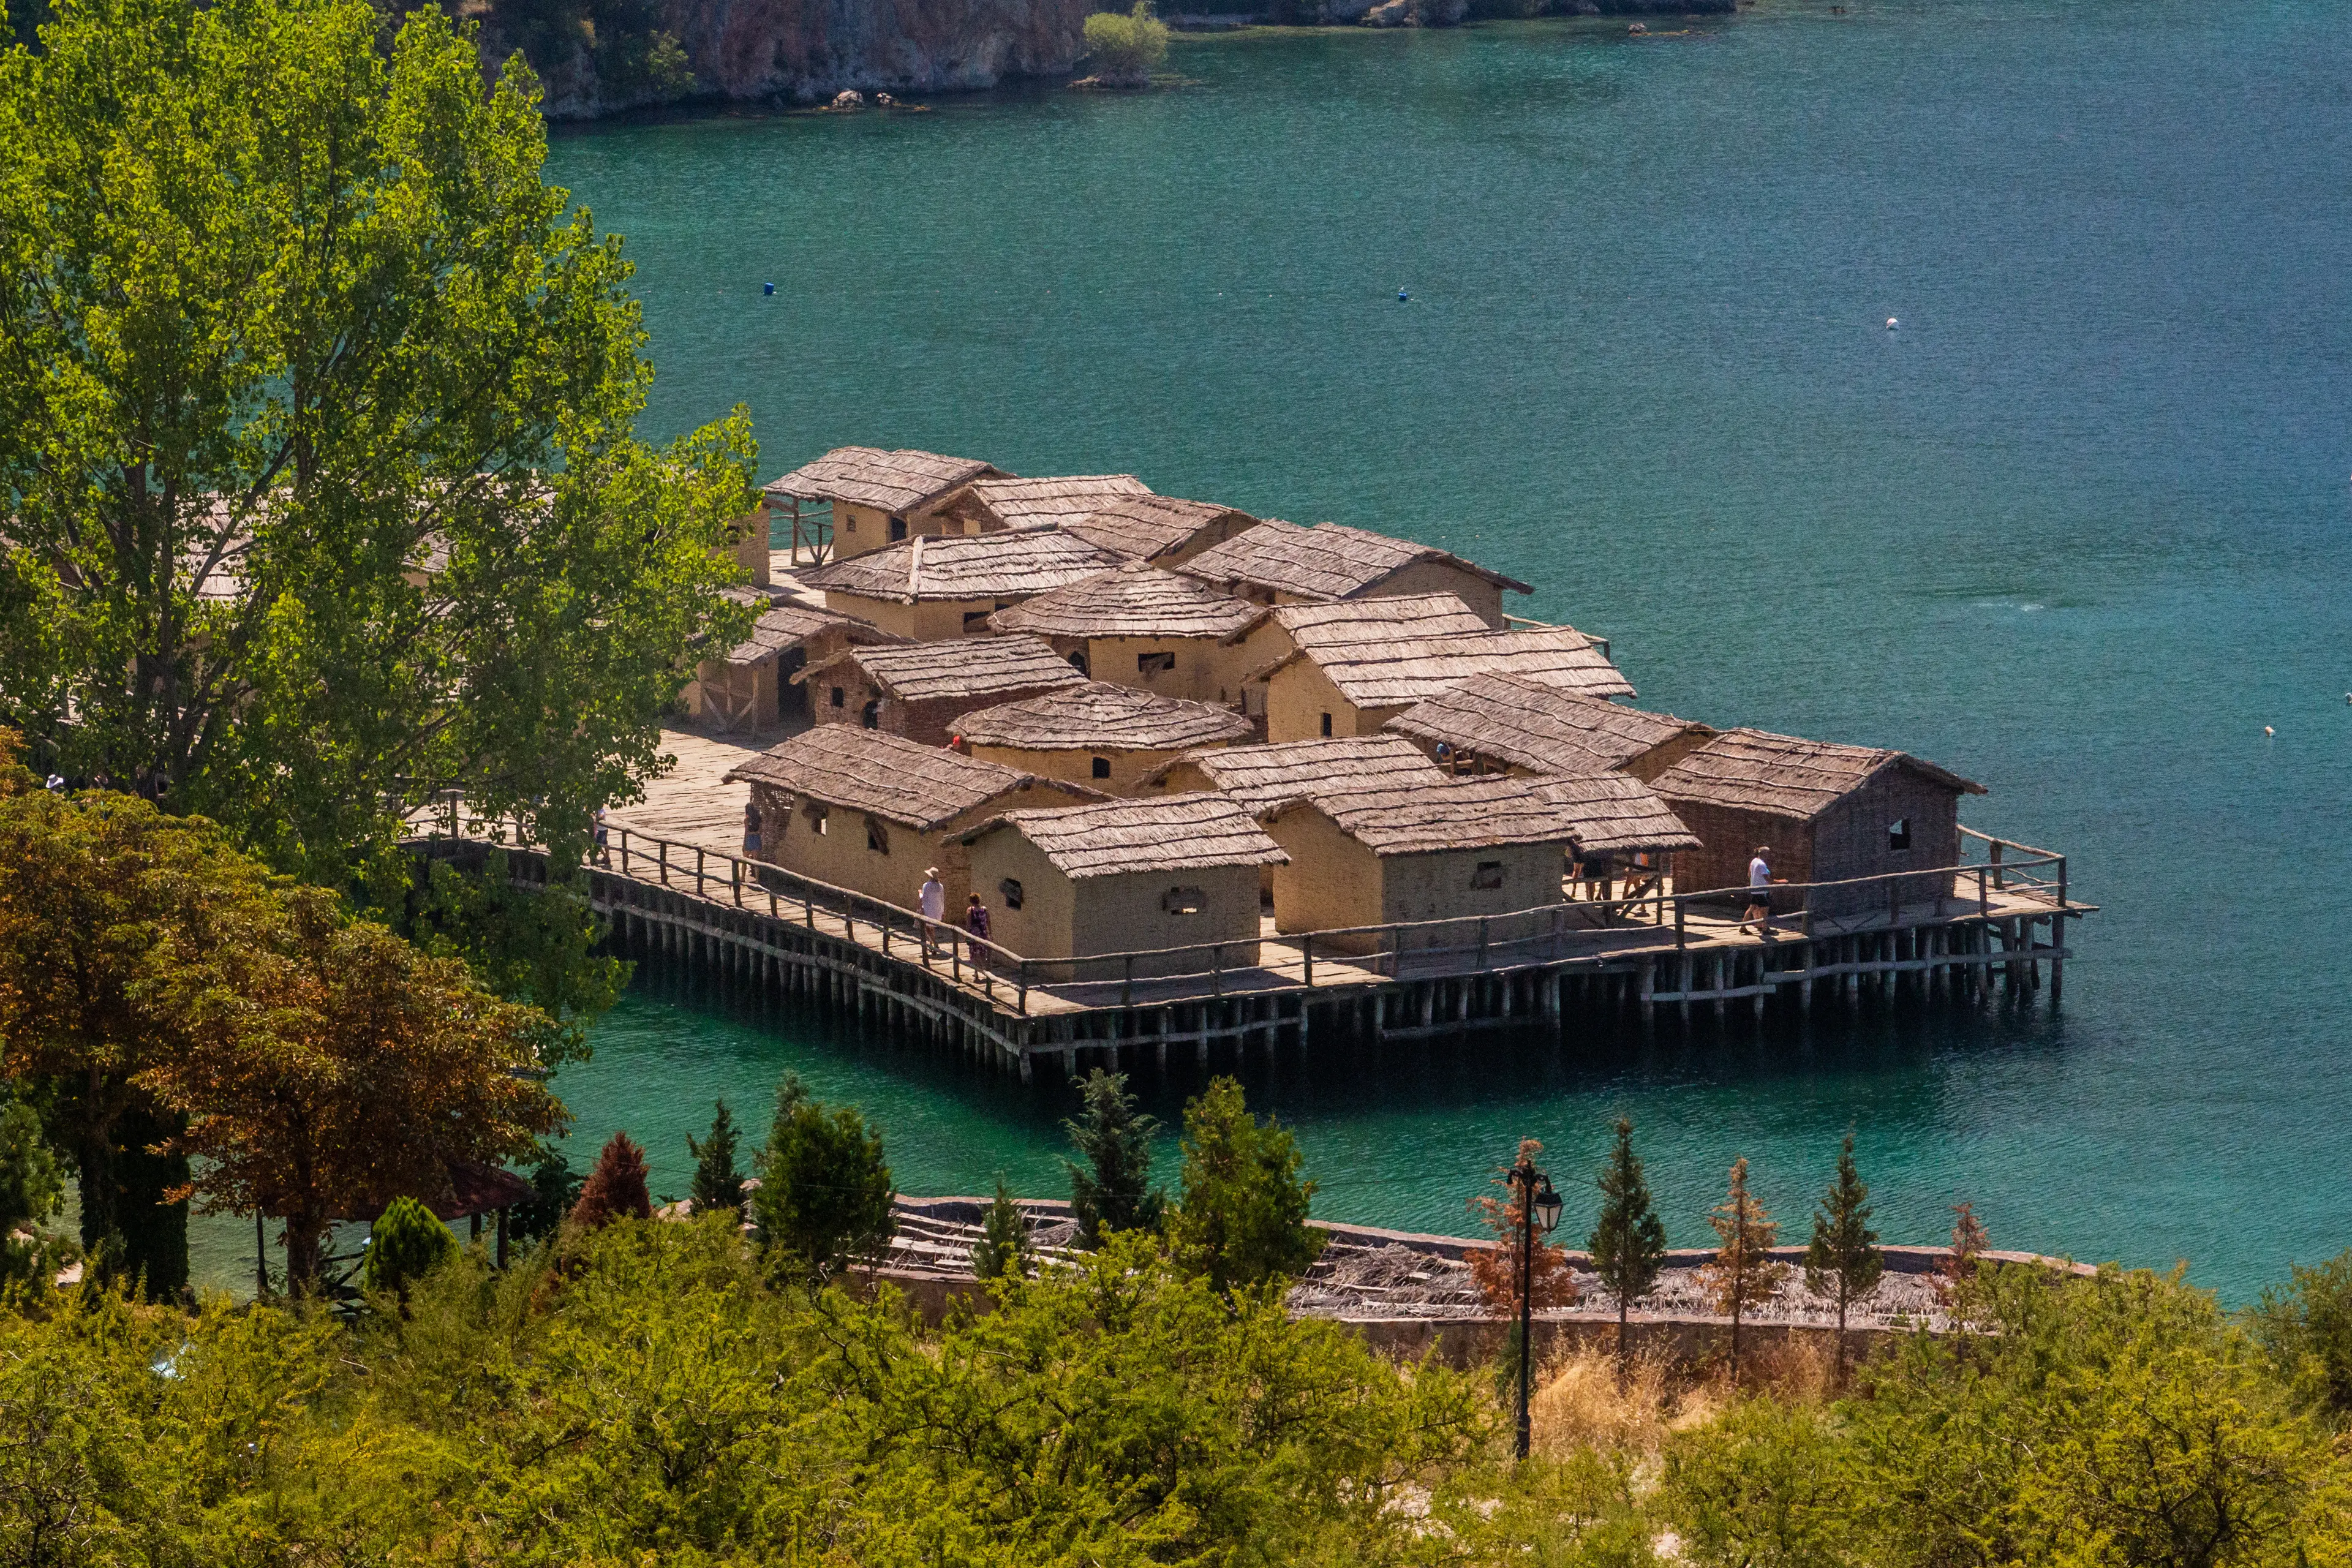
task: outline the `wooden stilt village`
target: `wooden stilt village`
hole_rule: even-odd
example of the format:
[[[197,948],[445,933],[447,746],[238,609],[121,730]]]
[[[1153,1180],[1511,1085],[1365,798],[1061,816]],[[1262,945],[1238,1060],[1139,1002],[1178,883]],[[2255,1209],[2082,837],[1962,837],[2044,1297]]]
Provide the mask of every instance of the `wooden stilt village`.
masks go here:
[[[1718,725],[1642,710],[1605,637],[1507,614],[1505,596],[1528,585],[1439,549],[1328,522],[1310,528],[1153,493],[1130,475],[1019,479],[984,462],[913,451],[841,448],[772,482],[737,552],[761,615],[750,640],[697,670],[667,742],[677,765],[602,823],[587,880],[619,951],[667,957],[934,1039],[1028,1077],[1041,1056],[1060,1068],[1302,1047],[1311,1040],[1429,1038],[1484,1027],[1586,1030],[1609,1021],[1717,1026],[1913,999],[1964,1006],[2061,997],[2070,923],[2093,910],[2069,899],[2065,857],[1965,827],[1958,807],[1983,785],[1904,752]],[[498,831],[450,799],[418,821],[420,853],[478,860]],[[526,879],[551,874],[529,848],[508,861]]]

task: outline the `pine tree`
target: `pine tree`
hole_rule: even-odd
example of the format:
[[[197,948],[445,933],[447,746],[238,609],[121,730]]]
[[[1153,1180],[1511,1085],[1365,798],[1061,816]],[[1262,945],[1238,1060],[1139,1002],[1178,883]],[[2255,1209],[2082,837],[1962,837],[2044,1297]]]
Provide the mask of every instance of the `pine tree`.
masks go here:
[[[726,1101],[719,1100],[708,1139],[698,1140],[688,1135],[688,1149],[697,1163],[691,1191],[692,1209],[697,1215],[732,1210],[740,1218],[744,1198],[744,1178],[736,1166],[737,1136]]]
[[[1030,1261],[1026,1219],[999,1173],[994,1198],[983,1216],[982,1236],[972,1246],[971,1259],[974,1276],[982,1281],[1009,1274],[1022,1278],[1029,1272]]]
[[[1469,1200],[1469,1207],[1495,1237],[1493,1245],[1470,1250],[1465,1257],[1474,1284],[1497,1316],[1516,1321],[1518,1309],[1527,1196],[1524,1187],[1512,1178],[1515,1165],[1496,1166],[1489,1182],[1503,1194],[1480,1194]],[[1579,1296],[1567,1251],[1538,1235],[1527,1248],[1529,1300],[1534,1310],[1574,1305]],[[1519,1141],[1517,1160],[1534,1166],[1543,1146],[1539,1140],[1528,1138]],[[1510,1359],[1517,1354],[1515,1337]]]
[[[1974,1215],[1972,1203],[1965,1202],[1952,1207],[1956,1217],[1948,1257],[1937,1265],[1938,1292],[1948,1304],[1956,1304],[1966,1288],[1975,1281],[1979,1258],[1989,1247],[1989,1233],[1980,1220]]]
[[[784,1273],[818,1285],[835,1278],[850,1260],[874,1253],[887,1241],[894,1228],[894,1191],[881,1140],[854,1107],[829,1108],[814,1098],[796,1075],[787,1074],[779,1088],[776,1111],[751,1204],[762,1241],[773,1248]]]
[[[1738,1386],[1740,1327],[1745,1311],[1778,1289],[1787,1269],[1768,1256],[1777,1238],[1778,1226],[1748,1187],[1748,1162],[1741,1156],[1731,1168],[1727,1200],[1715,1209],[1709,1222],[1721,1242],[1714,1260],[1700,1270],[1701,1281],[1711,1291],[1718,1310],[1729,1317],[1729,1374],[1734,1388]]]
[[[1616,1353],[1621,1381],[1627,1362],[1627,1324],[1631,1302],[1647,1294],[1654,1286],[1663,1265],[1666,1246],[1663,1223],[1654,1212],[1642,1162],[1632,1149],[1633,1122],[1622,1117],[1615,1124],[1616,1144],[1597,1182],[1604,1199],[1599,1219],[1587,1243],[1595,1272],[1618,1300],[1619,1317]]]
[[[1272,1278],[1299,1276],[1318,1256],[1327,1236],[1306,1224],[1317,1183],[1300,1180],[1303,1159],[1291,1132],[1270,1116],[1262,1123],[1247,1110],[1238,1080],[1221,1076],[1186,1107],[1181,1202],[1168,1214],[1169,1251],[1179,1268],[1204,1276],[1221,1294],[1258,1285]]]
[[[1156,1119],[1138,1111],[1136,1098],[1125,1092],[1126,1077],[1094,1068],[1081,1082],[1082,1109],[1078,1117],[1063,1122],[1066,1133],[1086,1163],[1065,1160],[1072,1188],[1072,1205],[1079,1224],[1079,1246],[1090,1249],[1099,1247],[1106,1234],[1124,1229],[1158,1230],[1165,1204],[1162,1194],[1149,1186],[1151,1137],[1158,1126]]]
[[[457,1241],[446,1225],[425,1205],[411,1196],[397,1197],[373,1223],[362,1269],[362,1281],[369,1289],[405,1296],[408,1288],[457,1250]]]
[[[1861,1181],[1853,1158],[1854,1134],[1850,1131],[1843,1140],[1835,1179],[1817,1210],[1804,1267],[1807,1288],[1818,1295],[1834,1288],[1837,1309],[1837,1377],[1843,1384],[1846,1366],[1846,1331],[1849,1305],[1874,1289],[1884,1270],[1877,1234],[1869,1227],[1868,1187]]]
[[[595,1229],[621,1218],[650,1219],[651,1210],[643,1151],[622,1131],[616,1131],[604,1146],[584,1183],[570,1218],[584,1229]]]

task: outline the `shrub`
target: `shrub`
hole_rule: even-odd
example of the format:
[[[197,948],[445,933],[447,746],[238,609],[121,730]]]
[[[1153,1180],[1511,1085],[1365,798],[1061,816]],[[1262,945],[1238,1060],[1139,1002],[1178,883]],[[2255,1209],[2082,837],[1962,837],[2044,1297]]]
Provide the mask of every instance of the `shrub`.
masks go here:
[[[1234,1079],[1220,1076],[1186,1109],[1181,1201],[1168,1220],[1171,1255],[1179,1267],[1205,1277],[1221,1293],[1254,1287],[1276,1277],[1295,1277],[1314,1261],[1327,1237],[1306,1224],[1316,1183],[1299,1179],[1302,1158],[1291,1133],[1270,1117],[1262,1124],[1246,1110],[1242,1089]]]
[[[784,1272],[813,1283],[830,1279],[850,1259],[874,1251],[887,1239],[893,1228],[891,1176],[879,1135],[871,1131],[855,1108],[829,1109],[814,1098],[795,1074],[787,1074],[780,1086],[769,1144],[761,1166],[761,1185],[753,1193],[753,1209],[761,1237],[773,1250]]]
[[[2315,1268],[2294,1267],[2289,1287],[2266,1287],[2249,1316],[2253,1333],[2302,1405],[2339,1421],[2352,1413],[2352,1249]]]
[[[1125,15],[1113,12],[1096,13],[1086,17],[1084,33],[1088,57],[1094,61],[1097,76],[1107,80],[1141,83],[1165,58],[1169,46],[1169,28],[1152,16],[1146,0],[1138,0],[1132,10]]]
[[[574,1224],[590,1230],[621,1218],[648,1219],[652,1214],[643,1151],[623,1131],[616,1131],[604,1146],[583,1185],[571,1216]]]
[[[373,1225],[361,1276],[367,1290],[404,1295],[412,1283],[426,1275],[457,1249],[456,1239],[442,1221],[414,1197],[395,1198]]]
[[[972,1248],[971,1259],[974,1276],[982,1281],[1005,1275],[1024,1276],[1029,1272],[1030,1258],[1025,1218],[1000,1174],[997,1180],[995,1196],[983,1217],[982,1234]]]

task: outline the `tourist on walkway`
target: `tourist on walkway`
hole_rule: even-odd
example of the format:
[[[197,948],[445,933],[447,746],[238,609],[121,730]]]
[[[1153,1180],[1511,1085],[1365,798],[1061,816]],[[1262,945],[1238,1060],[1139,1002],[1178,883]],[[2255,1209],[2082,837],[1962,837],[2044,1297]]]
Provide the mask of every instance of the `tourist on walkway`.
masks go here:
[[[742,850],[745,858],[759,858],[761,852],[761,816],[756,804],[747,803],[744,808],[742,840]]]
[[[989,910],[976,892],[969,896],[965,918],[965,925],[971,936],[983,942],[988,941],[992,934],[992,921]]]
[[[1771,853],[1769,845],[1759,845],[1755,848],[1748,870],[1748,900],[1739,929],[1744,934],[1754,925],[1760,935],[1769,937],[1771,908],[1769,887],[1776,879],[1772,878],[1769,859]]]
[[[601,866],[609,867],[610,863],[608,842],[608,816],[606,806],[600,805],[594,812],[593,834],[595,861]],[[453,817],[456,807],[453,801]]]
[[[938,951],[939,926],[944,920],[945,892],[937,866],[926,869],[926,879],[919,889],[919,903],[923,921],[923,951],[928,957]]]

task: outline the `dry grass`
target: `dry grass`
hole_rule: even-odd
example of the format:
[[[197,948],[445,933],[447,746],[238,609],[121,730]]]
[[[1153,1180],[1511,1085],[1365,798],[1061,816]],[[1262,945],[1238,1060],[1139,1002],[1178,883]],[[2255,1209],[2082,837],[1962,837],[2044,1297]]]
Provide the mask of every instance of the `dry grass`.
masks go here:
[[[1633,1355],[1621,1382],[1613,1354],[1603,1345],[1585,1345],[1564,1350],[1543,1363],[1530,1404],[1532,1447],[1555,1459],[1586,1447],[1646,1457],[1655,1455],[1672,1434],[1706,1424],[1741,1396],[1769,1393],[1780,1400],[1812,1405],[1825,1403],[1837,1394],[1834,1357],[1830,1347],[1809,1337],[1753,1347],[1744,1358],[1740,1388],[1736,1394],[1717,1363],[1696,1376],[1655,1352]]]

